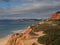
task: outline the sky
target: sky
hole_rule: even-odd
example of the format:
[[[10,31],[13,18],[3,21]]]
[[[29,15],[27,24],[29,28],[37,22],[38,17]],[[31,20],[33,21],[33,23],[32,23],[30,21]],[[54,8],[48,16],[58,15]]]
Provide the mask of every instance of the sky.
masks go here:
[[[29,2],[0,2],[0,8],[3,7],[13,6],[20,5],[27,4]]]
[[[60,0],[0,0],[0,19],[15,19],[28,18],[26,19],[30,18],[33,19],[38,18],[36,19],[45,18],[51,17],[49,16],[53,13],[54,13],[58,11],[60,11]]]

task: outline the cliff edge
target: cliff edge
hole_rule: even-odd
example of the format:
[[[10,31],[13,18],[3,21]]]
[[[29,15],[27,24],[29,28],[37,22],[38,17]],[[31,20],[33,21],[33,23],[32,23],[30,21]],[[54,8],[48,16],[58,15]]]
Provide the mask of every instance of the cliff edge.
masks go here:
[[[42,45],[45,44],[45,45],[53,45],[53,44],[55,45],[55,42],[54,41],[56,41],[56,40],[59,42],[60,40],[59,41],[57,40],[58,39],[57,37],[60,35],[60,13],[59,12],[57,12],[58,13],[52,14],[52,16],[50,17],[50,20],[47,19],[46,20],[43,20],[38,23],[39,24],[33,25],[33,26],[29,26],[29,27],[27,27],[22,33],[18,33],[11,35],[11,36],[7,42],[6,45]],[[56,45],[58,45],[58,43],[56,43]],[[48,43],[47,43],[48,40]],[[48,37],[50,37],[48,38]],[[55,40],[55,39],[57,39]],[[52,20],[53,19],[53,20]],[[57,35],[56,34],[57,34]],[[55,36],[55,37],[54,37]],[[46,39],[45,39],[46,38]],[[60,38],[59,38],[60,39]]]

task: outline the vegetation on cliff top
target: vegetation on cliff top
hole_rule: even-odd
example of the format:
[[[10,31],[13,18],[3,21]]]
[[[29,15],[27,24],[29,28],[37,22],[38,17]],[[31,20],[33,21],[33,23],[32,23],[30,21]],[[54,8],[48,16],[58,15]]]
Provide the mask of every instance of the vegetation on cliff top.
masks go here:
[[[41,44],[50,45],[60,45],[60,19],[55,19],[53,20],[47,20],[49,21],[45,20],[44,20],[37,24],[33,26],[31,26],[32,29],[30,33],[28,34],[33,35],[37,35],[35,34],[34,33],[34,32],[38,32],[43,31],[45,32],[43,33],[47,35],[41,36],[38,38],[38,42]],[[43,22],[43,23],[42,24],[42,22]]]
[[[49,20],[53,22],[50,24],[43,24],[39,26],[38,31],[43,30],[46,35],[38,38],[38,42],[46,45],[60,45],[60,20]]]

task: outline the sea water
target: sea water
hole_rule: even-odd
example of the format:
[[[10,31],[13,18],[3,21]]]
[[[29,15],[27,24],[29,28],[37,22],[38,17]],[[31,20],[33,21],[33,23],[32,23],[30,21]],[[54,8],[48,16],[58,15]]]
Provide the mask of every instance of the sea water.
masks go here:
[[[30,25],[38,23],[38,21],[28,21],[16,20],[0,20],[0,38],[2,38],[11,34],[18,32],[20,32],[26,28]]]

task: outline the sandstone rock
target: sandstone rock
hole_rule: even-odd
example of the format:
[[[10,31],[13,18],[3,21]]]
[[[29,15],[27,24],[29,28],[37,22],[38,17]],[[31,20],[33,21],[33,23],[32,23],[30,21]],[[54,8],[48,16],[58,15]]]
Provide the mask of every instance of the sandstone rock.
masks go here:
[[[6,45],[32,45],[35,41],[35,44],[39,45],[38,41],[37,43],[37,38],[35,36],[35,38],[31,35],[29,33],[32,29],[31,30],[31,26],[30,26],[21,33],[20,34],[18,33],[11,35],[11,36],[8,41]]]

